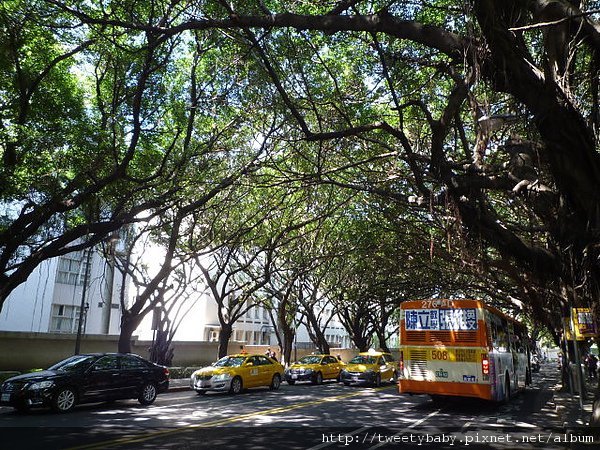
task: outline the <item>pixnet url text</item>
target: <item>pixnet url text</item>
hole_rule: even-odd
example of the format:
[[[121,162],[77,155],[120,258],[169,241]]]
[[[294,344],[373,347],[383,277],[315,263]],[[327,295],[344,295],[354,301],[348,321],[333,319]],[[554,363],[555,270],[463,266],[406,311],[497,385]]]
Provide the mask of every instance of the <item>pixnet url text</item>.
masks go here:
[[[406,433],[391,435],[375,432],[356,434],[322,434],[322,443],[340,443],[346,446],[353,444],[397,444],[408,443],[420,445],[433,444],[443,444],[451,446],[457,445],[468,446],[472,444],[507,443],[584,443],[589,444],[594,443],[594,436],[552,433],[524,434],[487,434],[471,433],[462,435],[448,434],[428,434]]]

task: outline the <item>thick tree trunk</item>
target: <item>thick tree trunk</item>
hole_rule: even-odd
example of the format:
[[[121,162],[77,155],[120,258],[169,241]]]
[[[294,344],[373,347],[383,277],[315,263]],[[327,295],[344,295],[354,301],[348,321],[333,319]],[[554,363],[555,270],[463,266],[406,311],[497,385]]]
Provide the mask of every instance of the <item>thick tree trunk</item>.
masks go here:
[[[369,339],[364,336],[360,333],[353,332],[351,338],[354,343],[360,352],[364,352],[368,351],[369,347]]]
[[[295,330],[289,325],[284,321],[280,323],[280,328],[282,336],[281,340],[280,345],[282,349],[282,358],[283,362],[287,364],[291,361],[291,354],[293,349],[293,345],[295,336]]]
[[[222,323],[220,329],[218,351],[218,357],[219,359],[225,356],[227,356],[228,352],[228,345],[232,335],[232,325],[228,323]]]
[[[391,353],[390,352],[390,351],[386,341],[385,332],[385,331],[378,330],[376,333],[377,336],[379,341],[379,346],[383,352]]]
[[[285,298],[281,300],[277,310],[277,321],[280,332],[277,334],[282,353],[282,363],[289,364],[292,360],[292,356],[293,345],[296,333],[289,319],[294,319],[295,309],[288,299]]]
[[[137,315],[133,315],[127,311],[124,311],[122,316],[121,323],[121,327],[119,339],[118,344],[118,353],[131,353],[132,340],[132,336],[135,331],[141,322],[144,316]],[[146,357],[149,355],[139,355]]]

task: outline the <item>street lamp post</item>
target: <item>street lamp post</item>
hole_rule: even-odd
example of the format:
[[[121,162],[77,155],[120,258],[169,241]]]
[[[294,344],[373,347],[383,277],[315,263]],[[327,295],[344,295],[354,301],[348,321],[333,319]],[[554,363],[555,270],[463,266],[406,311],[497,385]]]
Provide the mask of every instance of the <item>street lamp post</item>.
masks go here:
[[[87,289],[89,275],[91,254],[92,252],[92,248],[88,248],[87,251],[86,261],[84,271],[84,276],[80,307],[79,316],[78,326],[75,349],[75,354],[79,354],[80,350],[81,341],[84,316],[85,305]]]

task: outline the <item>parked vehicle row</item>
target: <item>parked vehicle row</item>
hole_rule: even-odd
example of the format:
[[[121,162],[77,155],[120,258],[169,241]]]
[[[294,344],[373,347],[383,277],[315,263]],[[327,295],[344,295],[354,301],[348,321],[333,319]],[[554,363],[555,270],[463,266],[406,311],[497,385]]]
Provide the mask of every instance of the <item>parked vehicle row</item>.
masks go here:
[[[315,354],[305,356],[286,369],[274,359],[263,355],[239,354],[227,356],[209,366],[198,370],[191,375],[190,385],[200,396],[209,391],[218,391],[236,394],[245,388],[267,386],[274,390],[278,389],[282,380],[293,386],[296,382],[309,382],[313,384],[320,384],[327,380],[333,380],[342,382],[346,385],[359,384],[378,386],[384,381],[396,382],[398,373],[396,364],[391,355],[387,353],[370,351],[358,355],[346,364],[333,355]]]
[[[159,393],[167,391],[169,386],[169,372],[167,368],[153,363],[134,354],[104,353],[74,355],[45,370],[12,377],[2,383],[0,390],[0,406],[10,406],[23,412],[33,407],[49,407],[58,412],[69,412],[76,404],[125,399],[137,399],[143,406],[152,404]],[[397,382],[397,366],[390,354],[370,351],[358,355],[346,364],[333,355],[316,354],[305,356],[286,369],[274,357],[258,354],[233,354],[220,359],[211,365],[195,371],[190,377],[190,387],[200,395],[212,391],[236,394],[247,388],[266,386],[273,390],[278,390],[283,380],[292,385],[298,382],[321,384],[325,380],[332,380],[346,384],[362,384],[378,386],[384,381]]]

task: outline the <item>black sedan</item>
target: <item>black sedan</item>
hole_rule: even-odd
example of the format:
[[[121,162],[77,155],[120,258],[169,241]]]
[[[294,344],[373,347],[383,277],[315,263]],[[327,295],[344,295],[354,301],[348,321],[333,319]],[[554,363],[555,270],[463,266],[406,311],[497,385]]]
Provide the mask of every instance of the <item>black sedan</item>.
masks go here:
[[[32,407],[51,406],[56,412],[66,412],[72,409],[76,404],[123,399],[137,399],[143,406],[153,403],[158,393],[167,391],[169,383],[169,372],[167,368],[150,362],[136,355],[128,354],[107,353],[76,355],[62,361],[45,370],[16,376],[8,379],[2,384],[0,392],[0,404],[13,407],[23,412]]]

